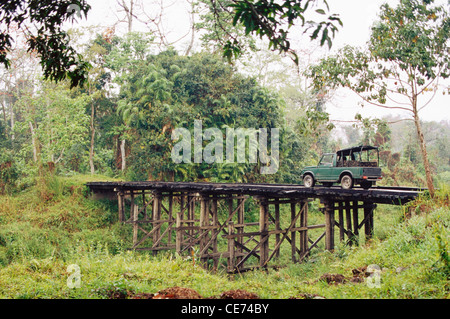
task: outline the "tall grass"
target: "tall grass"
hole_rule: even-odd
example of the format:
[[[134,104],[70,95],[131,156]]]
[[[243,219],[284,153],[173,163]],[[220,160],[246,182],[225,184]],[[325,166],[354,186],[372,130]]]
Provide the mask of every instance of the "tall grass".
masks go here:
[[[153,293],[171,286],[180,286],[195,289],[204,297],[218,296],[223,291],[233,289],[244,289],[257,294],[263,298],[278,298],[322,296],[326,298],[448,298],[450,293],[449,278],[449,266],[450,210],[448,204],[449,189],[441,188],[433,200],[425,196],[402,208],[380,205],[375,213],[375,235],[373,239],[352,247],[339,243],[333,253],[316,248],[307,260],[301,264],[293,263],[286,257],[274,262],[279,268],[255,271],[229,276],[222,269],[215,272],[206,270],[191,258],[177,256],[171,251],[154,256],[144,253],[127,251],[125,247],[130,247],[130,227],[116,223],[117,204],[106,201],[93,201],[89,199],[83,186],[86,178],[78,176],[71,178],[59,178],[42,187],[48,187],[45,191],[34,188],[13,196],[1,196],[3,204],[0,208],[0,298],[110,298],[115,292],[123,295],[142,292]],[[351,282],[352,270],[359,269],[376,264],[380,270],[378,287],[370,286],[367,278],[361,282]],[[67,281],[72,274],[67,267],[74,264],[79,266],[81,278],[80,288],[70,288]],[[329,284],[321,277],[326,273],[343,275],[348,280],[339,284]],[[311,217],[319,222],[320,216],[312,206]]]

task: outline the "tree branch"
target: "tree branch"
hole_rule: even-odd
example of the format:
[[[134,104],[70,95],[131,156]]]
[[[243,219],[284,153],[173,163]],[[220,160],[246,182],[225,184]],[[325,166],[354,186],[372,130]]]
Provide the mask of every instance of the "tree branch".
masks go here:
[[[357,92],[356,91],[352,91],[354,92],[362,99],[366,102],[375,106],[376,106],[389,109],[399,109],[404,110],[409,112],[413,112],[412,110],[404,107],[389,106],[380,104],[369,100],[368,99]]]

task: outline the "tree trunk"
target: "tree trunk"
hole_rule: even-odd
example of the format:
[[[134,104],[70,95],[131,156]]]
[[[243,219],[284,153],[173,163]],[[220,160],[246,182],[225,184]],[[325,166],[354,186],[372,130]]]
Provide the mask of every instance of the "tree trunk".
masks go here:
[[[125,0],[118,1],[120,0],[118,0],[117,2],[120,7],[124,10],[126,15],[128,26],[128,32],[131,32],[132,30],[134,14],[134,0],[129,1],[131,2],[130,3],[129,7],[125,1]]]
[[[33,125],[31,121],[29,123],[32,139],[33,155],[33,159],[35,163],[38,161],[37,154],[37,150],[36,139]]]
[[[413,99],[413,106],[414,120],[418,136],[421,151],[426,175],[426,181],[429,192],[432,198],[433,196],[434,198],[435,188],[434,190],[433,180],[430,167],[425,141],[421,126],[417,108],[417,97],[416,95]]]
[[[4,123],[6,124],[7,122],[6,111],[5,106],[6,102],[6,98],[5,95],[7,94],[4,94],[3,100],[2,104],[3,114]],[[6,127],[5,128],[6,130]]]
[[[126,167],[126,163],[125,144],[126,143],[125,139],[121,141],[120,149],[121,151],[121,170],[124,171],[125,171]]]
[[[15,117],[13,109],[13,104],[11,100],[10,102],[10,117],[11,135],[11,141],[14,141],[15,139],[14,129],[15,127]]]
[[[190,42],[188,46],[184,55],[187,56],[189,55],[191,50],[192,50],[195,39],[195,15],[194,4],[193,2],[189,2],[191,5],[191,33],[192,31]]]
[[[91,121],[90,125],[91,133],[91,139],[89,156],[90,172],[92,176],[95,173],[94,160],[93,161],[94,155],[94,150],[95,132],[94,121],[95,111],[95,107],[93,102],[92,101],[91,108]]]

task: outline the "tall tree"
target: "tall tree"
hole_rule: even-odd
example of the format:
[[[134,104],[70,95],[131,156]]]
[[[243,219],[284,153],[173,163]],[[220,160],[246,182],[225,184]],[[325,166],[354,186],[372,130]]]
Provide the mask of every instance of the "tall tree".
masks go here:
[[[137,108],[128,99],[128,95],[133,95],[135,77],[137,73],[141,72],[139,76],[142,76],[142,72],[147,64],[146,59],[150,49],[149,46],[153,38],[146,33],[128,32],[123,38],[115,37],[112,40],[113,48],[109,54],[105,57],[106,61],[106,66],[111,69],[113,77],[113,81],[120,86],[121,90],[119,98],[119,105],[118,110],[124,118],[124,126],[116,129],[117,133],[121,136],[120,142],[121,166],[123,172],[126,168],[126,139],[128,135],[126,132],[129,128],[130,121],[129,116]]]
[[[373,105],[394,110],[403,110],[411,114],[414,121],[418,137],[426,175],[427,186],[431,195],[434,195],[433,179],[419,113],[427,105],[439,88],[438,84],[439,80],[450,76],[450,49],[449,45],[450,33],[450,19],[449,12],[442,6],[434,6],[434,0],[409,0],[400,2],[397,7],[393,8],[387,4],[382,5],[379,19],[372,28],[372,32],[366,50],[362,50],[347,46],[336,55],[323,60],[318,64],[311,67],[309,74],[313,79],[314,85],[318,90],[326,90],[326,87],[347,87],[357,94],[365,101]],[[427,100],[421,100],[421,95],[428,91],[433,91],[432,97]]]
[[[110,81],[110,75],[105,66],[106,62],[105,60],[106,56],[111,50],[111,44],[109,38],[111,30],[109,29],[101,35],[97,33],[96,37],[88,45],[84,53],[85,58],[89,61],[92,66],[88,74],[87,93],[90,98],[90,131],[91,135],[89,153],[89,162],[91,175],[95,173],[94,158],[95,153],[94,151],[96,131],[96,121],[98,108],[102,102],[106,100],[107,88]]]

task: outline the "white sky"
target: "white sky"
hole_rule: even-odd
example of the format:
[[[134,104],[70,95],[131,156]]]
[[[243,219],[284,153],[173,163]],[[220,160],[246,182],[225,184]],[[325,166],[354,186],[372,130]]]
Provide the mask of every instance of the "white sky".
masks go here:
[[[399,0],[328,0],[331,12],[339,14],[344,25],[337,34],[333,42],[332,53],[345,45],[362,46],[368,40],[372,23],[376,19],[379,7],[386,2],[395,7]],[[354,93],[344,90],[339,90],[331,102],[327,104],[327,110],[331,115],[331,120],[353,121],[356,113],[360,113],[365,117],[381,117],[388,114],[402,115],[399,110],[388,110],[366,104],[364,108],[358,106],[359,99]],[[180,34],[184,36],[189,29],[189,17],[188,10],[189,6],[186,0],[161,0],[166,8],[166,20],[164,24],[164,30],[170,41],[180,38]],[[117,21],[118,17],[123,18],[125,13],[118,13],[118,8],[116,0],[87,0],[92,7],[87,20],[77,22],[79,26],[92,25],[108,26]],[[434,98],[430,104],[421,111],[421,119],[429,121],[450,121],[450,96],[439,93]],[[142,0],[147,14],[153,15],[160,10],[159,4],[160,0]],[[188,38],[181,41],[176,44],[184,49]],[[450,86],[450,81],[441,81],[441,85]],[[448,4],[447,0],[436,0],[436,3]],[[409,114],[402,113],[404,117],[409,117]],[[125,28],[125,24],[121,24],[120,28]]]

